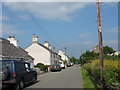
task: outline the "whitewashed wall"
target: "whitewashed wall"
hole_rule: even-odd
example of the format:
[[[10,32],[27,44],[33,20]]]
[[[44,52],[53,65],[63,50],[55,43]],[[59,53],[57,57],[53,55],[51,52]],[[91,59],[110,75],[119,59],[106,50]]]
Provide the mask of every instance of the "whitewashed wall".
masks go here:
[[[38,44],[36,43],[33,44],[26,49],[25,49],[28,53],[30,55],[34,58],[34,64],[36,65],[38,63],[42,63],[46,65],[51,65],[50,52]]]

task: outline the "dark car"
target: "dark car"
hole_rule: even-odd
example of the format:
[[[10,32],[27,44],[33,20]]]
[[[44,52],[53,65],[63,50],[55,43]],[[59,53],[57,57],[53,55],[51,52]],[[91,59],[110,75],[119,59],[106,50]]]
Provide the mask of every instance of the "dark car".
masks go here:
[[[61,71],[61,65],[59,64],[53,64],[51,67],[51,71]]]
[[[30,64],[22,60],[1,60],[0,63],[2,67],[2,70],[0,70],[0,76],[2,76],[2,78],[0,78],[0,81],[2,81],[2,88],[7,87],[14,87],[15,90],[17,89],[18,90],[22,89],[22,87],[23,89],[25,85],[31,82],[33,82],[33,83],[37,82],[37,72],[31,69],[30,68]]]

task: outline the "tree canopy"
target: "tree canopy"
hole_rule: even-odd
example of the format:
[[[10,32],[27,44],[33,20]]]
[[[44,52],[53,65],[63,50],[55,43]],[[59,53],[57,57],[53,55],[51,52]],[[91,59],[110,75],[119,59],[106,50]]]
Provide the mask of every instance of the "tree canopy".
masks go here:
[[[115,52],[115,51],[112,47],[107,46],[103,47],[103,48],[105,56],[107,54],[111,54]]]

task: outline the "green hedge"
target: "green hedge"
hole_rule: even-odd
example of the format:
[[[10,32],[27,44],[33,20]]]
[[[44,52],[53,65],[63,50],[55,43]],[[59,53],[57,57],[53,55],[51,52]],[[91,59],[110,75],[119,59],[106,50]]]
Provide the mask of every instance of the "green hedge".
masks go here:
[[[46,65],[42,64],[44,63],[38,63],[38,64],[33,67],[41,68],[39,69],[42,71],[48,71],[48,67],[50,66]]]
[[[120,75],[119,77],[120,71],[120,69],[118,67],[118,60],[105,60],[104,63],[103,75],[104,79],[104,83],[107,89],[108,88],[116,89],[118,88],[117,84],[118,86],[120,82],[119,79],[120,81]],[[94,83],[97,89],[98,88],[100,87],[100,72],[99,65],[100,67],[99,60],[92,60],[91,63],[88,63],[84,65],[84,67],[87,71],[87,73],[90,77],[91,79]]]

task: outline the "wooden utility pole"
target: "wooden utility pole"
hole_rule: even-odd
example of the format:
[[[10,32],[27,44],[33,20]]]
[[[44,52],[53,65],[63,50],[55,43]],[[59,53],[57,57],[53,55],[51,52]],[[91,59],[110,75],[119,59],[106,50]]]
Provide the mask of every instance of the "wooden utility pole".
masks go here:
[[[96,2],[97,7],[97,11],[98,25],[98,33],[99,47],[99,51],[100,65],[100,85],[102,89],[104,88],[104,84],[103,75],[103,65],[104,67],[103,62],[103,46],[102,33],[102,28],[101,19],[100,6],[100,0],[97,0],[97,4]]]

